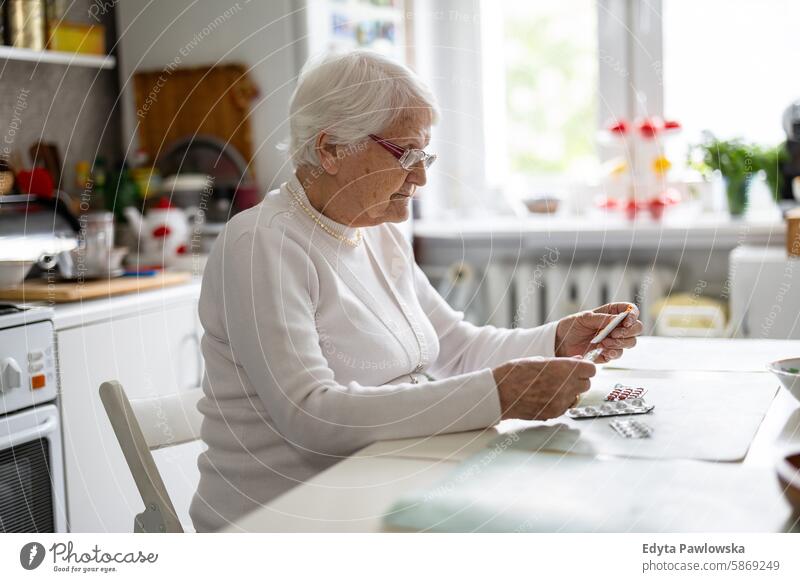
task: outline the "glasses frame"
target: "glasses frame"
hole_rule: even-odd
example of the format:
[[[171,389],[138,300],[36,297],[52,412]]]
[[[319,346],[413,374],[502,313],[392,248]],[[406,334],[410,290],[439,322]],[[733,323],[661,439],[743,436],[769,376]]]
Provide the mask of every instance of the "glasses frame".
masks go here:
[[[437,154],[430,154],[421,149],[411,148],[405,148],[373,134],[369,134],[369,137],[393,155],[398,161],[403,169],[407,171],[412,171],[415,165],[421,162],[425,171],[429,168],[437,158]],[[408,163],[412,155],[420,159],[414,163]]]

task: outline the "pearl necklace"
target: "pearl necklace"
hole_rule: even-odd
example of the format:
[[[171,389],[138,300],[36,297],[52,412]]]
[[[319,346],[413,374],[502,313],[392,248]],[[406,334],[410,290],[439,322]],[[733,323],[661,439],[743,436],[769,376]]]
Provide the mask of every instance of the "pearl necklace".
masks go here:
[[[320,219],[313,211],[304,204],[299,194],[295,192],[291,185],[287,183],[287,189],[297,203],[310,218],[324,231],[338,240],[347,244],[353,247],[358,247],[362,240],[362,234],[360,229],[356,229],[356,239],[351,239],[336,232],[323,222]]]

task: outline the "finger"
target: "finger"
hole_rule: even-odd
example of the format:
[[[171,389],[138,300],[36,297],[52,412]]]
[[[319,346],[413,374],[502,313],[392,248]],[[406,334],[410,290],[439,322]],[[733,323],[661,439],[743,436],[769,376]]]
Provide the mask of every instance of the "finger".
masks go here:
[[[632,336],[641,334],[643,330],[643,324],[640,320],[636,320],[630,325],[619,328],[626,336]],[[626,323],[628,322],[628,318],[626,318]]]
[[[615,315],[602,313],[590,312],[585,312],[580,315],[580,323],[585,326],[598,332],[604,329],[607,325],[613,321]]]
[[[629,314],[625,319],[622,325],[625,328],[630,328],[634,326],[638,322],[639,316],[639,311],[637,307],[632,304],[627,304],[633,306],[633,308]]]
[[[576,384],[577,390],[578,388],[578,393],[582,393],[586,392],[590,389],[591,385],[591,381],[588,379],[579,379]]]
[[[607,362],[612,360],[619,359],[622,355],[623,351],[618,349],[612,349],[610,350],[603,350],[602,356],[606,359],[603,361]]]
[[[612,332],[609,337],[617,339],[639,335],[643,332],[643,325],[641,321],[637,321],[631,326],[627,328],[619,327]]]
[[[607,339],[601,342],[600,346],[604,349],[629,349],[635,346],[637,341],[635,337],[627,337],[629,338],[617,339]]]
[[[593,377],[596,373],[596,368],[595,364],[591,362],[586,360],[582,360],[572,359],[573,365],[573,372],[577,378],[583,378],[581,379],[589,378]]]
[[[620,339],[607,338],[598,345],[605,350],[621,348],[622,346],[622,342],[626,340]]]

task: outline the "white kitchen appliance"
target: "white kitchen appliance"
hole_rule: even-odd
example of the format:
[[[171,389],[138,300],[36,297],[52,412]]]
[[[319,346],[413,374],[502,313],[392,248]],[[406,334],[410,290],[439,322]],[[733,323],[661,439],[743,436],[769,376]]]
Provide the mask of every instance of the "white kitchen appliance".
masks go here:
[[[742,246],[732,251],[730,257],[730,287],[731,333],[735,337],[774,339],[800,339],[800,258],[787,256],[785,246],[771,247]]]
[[[47,308],[28,308],[0,303],[0,533],[23,533],[66,532],[65,495],[62,443],[59,411],[55,404],[58,392],[58,381],[52,310]]]

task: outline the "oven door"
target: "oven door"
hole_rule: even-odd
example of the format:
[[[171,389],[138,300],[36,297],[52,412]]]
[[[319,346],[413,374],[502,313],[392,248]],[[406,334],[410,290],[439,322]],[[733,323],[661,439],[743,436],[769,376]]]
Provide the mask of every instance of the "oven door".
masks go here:
[[[9,533],[66,532],[63,462],[59,410],[53,405],[45,405],[0,417],[0,532]]]

